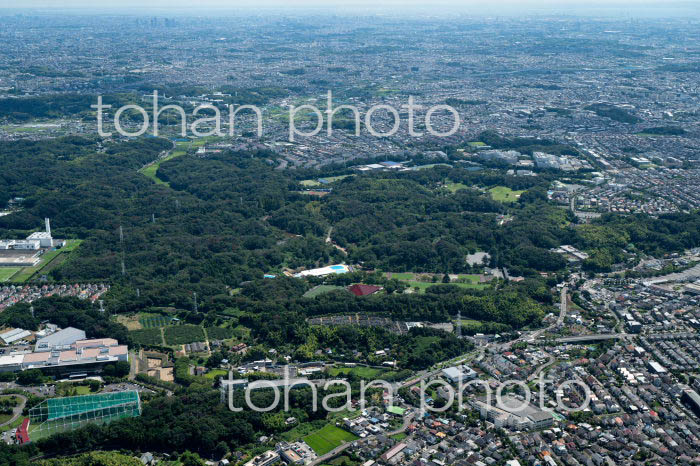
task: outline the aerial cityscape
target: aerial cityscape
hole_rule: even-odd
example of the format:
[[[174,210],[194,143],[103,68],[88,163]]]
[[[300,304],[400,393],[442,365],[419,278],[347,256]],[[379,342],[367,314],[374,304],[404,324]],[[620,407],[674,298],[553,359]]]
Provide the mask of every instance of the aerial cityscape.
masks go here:
[[[0,465],[74,465],[541,466],[700,465],[700,2],[651,1],[471,2],[245,2],[98,2],[30,0],[24,5],[0,3]]]

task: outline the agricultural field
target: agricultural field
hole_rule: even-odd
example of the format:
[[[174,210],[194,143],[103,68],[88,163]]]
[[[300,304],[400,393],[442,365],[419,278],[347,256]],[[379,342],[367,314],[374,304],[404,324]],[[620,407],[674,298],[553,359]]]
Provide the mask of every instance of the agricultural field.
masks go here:
[[[356,440],[358,437],[351,433],[330,424],[328,424],[321,429],[303,438],[303,439],[314,451],[317,455],[321,456],[331,451],[345,442],[350,442]]]
[[[132,341],[137,344],[146,345],[150,345],[163,346],[163,339],[162,332],[160,328],[151,328],[147,329],[142,329],[130,331],[129,335]]]
[[[21,267],[3,267],[1,268],[0,269],[0,283],[8,281],[16,274],[21,270]]]
[[[168,345],[178,345],[196,342],[201,342],[205,340],[204,330],[202,326],[185,324],[171,327],[165,327],[165,340]]]
[[[230,328],[216,327],[206,327],[206,333],[209,340],[221,340],[230,339],[235,337],[237,333],[235,329]]]
[[[508,203],[516,202],[520,197],[524,191],[515,191],[507,187],[499,186],[489,189],[492,199],[499,202]]]
[[[139,324],[140,322],[142,328],[147,329],[164,327],[173,324],[172,318],[160,315],[150,315],[148,316],[144,316],[139,319]]]
[[[359,466],[360,463],[352,460],[348,455],[342,455],[338,457],[323,463],[319,466]]]

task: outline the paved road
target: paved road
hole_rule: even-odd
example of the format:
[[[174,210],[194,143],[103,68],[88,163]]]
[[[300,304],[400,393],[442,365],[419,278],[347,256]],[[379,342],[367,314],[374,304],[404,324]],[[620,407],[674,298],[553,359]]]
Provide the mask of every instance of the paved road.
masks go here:
[[[541,372],[553,364],[556,360],[557,359],[550,355],[548,361],[539,366],[528,378],[527,380],[530,381],[534,380],[538,377]]]
[[[566,316],[567,312],[568,289],[565,285],[561,290],[560,297],[560,314],[557,320],[556,325],[562,325]]]
[[[398,388],[407,388],[420,383],[421,380],[428,379],[439,374],[443,370],[442,366],[441,368],[431,371],[420,371],[417,377],[409,380],[398,386]],[[473,350],[454,361],[449,365],[454,366],[459,365],[470,359],[470,357],[474,351]],[[477,358],[480,360],[483,356],[484,350],[485,352],[485,347],[479,347],[478,350],[480,354]]]
[[[568,289],[565,285],[561,290],[560,295],[560,312],[556,322],[544,329],[534,332],[527,337],[528,340],[534,340],[547,331],[555,327],[563,325],[567,313],[568,295]],[[538,377],[541,372],[555,362],[555,358],[549,354],[549,359],[541,365],[528,377],[528,382]]]
[[[130,380],[134,380],[136,375],[138,374],[138,362],[136,353],[134,351],[130,351],[129,353],[130,365],[130,372],[128,376],[129,381]]]
[[[529,333],[525,333],[516,340],[507,344],[512,344],[521,341],[534,341],[546,332],[554,328],[563,324],[567,313],[568,291],[568,287],[564,286],[561,290],[560,295],[560,312],[556,322],[545,328]]]
[[[17,394],[10,395],[2,395],[5,396],[12,396],[17,397],[21,399],[21,403],[13,408],[13,417],[9,420],[1,424],[0,423],[0,428],[10,424],[16,420],[17,418],[21,416],[25,405],[26,405],[27,399],[25,396]]]
[[[337,456],[349,447],[351,444],[349,441],[322,456],[318,457],[310,463],[309,462],[309,466],[315,466],[331,459]]]
[[[584,335],[572,336],[560,338],[556,340],[559,343],[573,343],[591,341],[599,341],[613,339],[623,339],[633,335],[625,333],[609,333],[607,334],[596,334]]]

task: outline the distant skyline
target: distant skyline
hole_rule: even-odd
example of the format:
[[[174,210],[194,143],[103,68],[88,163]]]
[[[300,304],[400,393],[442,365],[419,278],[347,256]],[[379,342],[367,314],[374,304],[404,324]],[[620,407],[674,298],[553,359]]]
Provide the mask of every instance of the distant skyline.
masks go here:
[[[105,0],[97,2],[88,0],[24,0],[19,7],[16,0],[0,0],[0,8],[8,10],[34,9],[97,11],[111,11],[145,13],[150,11],[169,12],[196,12],[204,13],[209,10],[248,11],[273,9],[283,12],[311,9],[331,11],[357,12],[368,11],[384,12],[401,14],[421,11],[442,14],[450,12],[465,13],[494,13],[505,14],[526,11],[584,12],[594,10],[633,14],[651,10],[669,12],[700,12],[700,0],[508,0],[493,0],[487,3],[480,0],[373,0],[294,0],[293,2],[280,0],[201,0],[195,3],[185,0]]]

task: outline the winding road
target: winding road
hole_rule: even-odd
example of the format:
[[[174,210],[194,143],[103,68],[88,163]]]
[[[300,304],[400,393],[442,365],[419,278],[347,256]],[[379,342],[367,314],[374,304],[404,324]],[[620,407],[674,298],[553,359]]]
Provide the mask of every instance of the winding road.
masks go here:
[[[18,394],[9,394],[7,395],[0,395],[3,397],[7,397],[11,396],[16,397],[21,399],[21,403],[13,408],[13,417],[4,423],[0,424],[0,428],[13,423],[18,418],[22,415],[23,410],[26,404],[27,400],[25,396]]]

